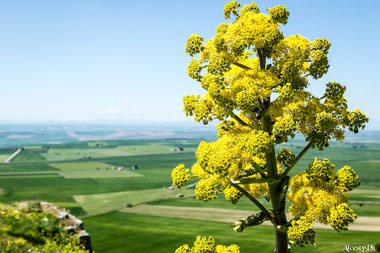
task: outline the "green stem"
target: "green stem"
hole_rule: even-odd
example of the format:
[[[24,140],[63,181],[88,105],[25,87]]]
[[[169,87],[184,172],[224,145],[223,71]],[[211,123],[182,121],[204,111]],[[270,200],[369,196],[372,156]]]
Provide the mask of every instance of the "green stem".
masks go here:
[[[286,230],[283,230],[277,229],[277,226],[283,226],[287,224],[287,220],[285,212],[285,198],[281,199],[281,192],[282,188],[281,186],[281,182],[277,183],[271,184],[269,186],[274,217],[274,221],[276,225],[275,224],[274,228],[276,239],[276,253],[287,253],[288,251],[288,236]]]
[[[308,146],[305,146],[303,150],[299,153],[291,165],[282,173],[282,177],[286,177],[290,171],[298,162],[309,149],[311,148],[312,144],[311,142],[306,145]]]
[[[245,122],[240,118],[240,117],[233,113],[232,112],[232,117],[242,125],[245,126],[250,126]]]
[[[259,58],[260,64],[260,69],[265,70],[266,60],[266,59],[263,54],[261,49],[259,47],[257,50],[257,54]]]
[[[251,68],[243,64],[236,62],[232,63],[232,64],[247,70],[250,70]]]
[[[258,207],[261,211],[265,213],[266,217],[272,221],[273,224],[273,218],[267,209],[255,198],[248,192],[244,189],[238,185],[230,181],[232,185],[232,186],[241,192]]]
[[[274,228],[276,239],[276,253],[288,253],[288,236],[286,231],[281,230],[277,229],[278,224],[281,226],[287,223],[287,219],[285,213],[285,198],[281,199],[282,185],[282,180],[278,181],[270,184],[268,184],[272,205],[274,216]],[[277,169],[277,164],[275,154],[275,148],[273,143],[269,151],[265,153],[268,175],[276,180],[278,176]],[[271,136],[273,135],[272,132],[273,125],[271,117],[266,113],[263,117],[264,130]],[[266,60],[261,49],[257,49],[258,54],[260,62],[260,69],[265,70]],[[268,109],[270,105],[270,97],[269,97],[263,101],[266,109]]]
[[[266,177],[265,173],[262,169],[259,164],[258,164],[253,160],[251,160],[250,163],[258,172],[262,177]]]

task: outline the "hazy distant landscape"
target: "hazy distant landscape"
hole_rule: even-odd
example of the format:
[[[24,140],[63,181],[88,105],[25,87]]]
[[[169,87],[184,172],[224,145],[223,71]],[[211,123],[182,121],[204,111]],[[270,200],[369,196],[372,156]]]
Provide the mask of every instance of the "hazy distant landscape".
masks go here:
[[[151,139],[174,138],[216,138],[216,129],[214,124],[205,128],[192,122],[187,123],[175,123],[135,124],[85,124],[75,123],[57,124],[59,123],[51,124],[38,123],[31,124],[27,123],[23,124],[0,124],[0,147],[8,147],[31,144],[53,144],[69,142],[96,140],[138,139]]]
[[[230,205],[221,193],[217,200],[209,202],[202,202],[195,199],[193,186],[179,190],[165,189],[172,185],[171,170],[179,163],[184,163],[189,168],[195,161],[195,152],[200,140],[215,140],[216,132],[212,130],[199,131],[197,129],[159,126],[139,127],[88,125],[53,126],[49,125],[9,126],[2,125],[1,129],[0,170],[0,202],[8,203],[25,200],[45,200],[67,209],[72,213],[83,219],[86,229],[91,235],[95,252],[125,252],[125,248],[137,252],[172,252],[182,243],[191,243],[196,235],[214,235],[218,242],[225,244],[237,243],[244,253],[253,248],[269,251],[274,247],[272,226],[262,226],[249,229],[241,234],[234,233],[229,227],[236,220],[258,210],[244,197],[237,205]],[[350,194],[350,205],[360,217],[350,228],[349,232],[338,233],[333,230],[317,226],[318,247],[295,248],[294,252],[338,252],[348,243],[367,244],[380,243],[380,173],[380,133],[368,131],[359,136],[349,135],[344,143],[333,142],[331,147],[322,152],[311,150],[301,161],[293,173],[301,171],[316,157],[320,158],[329,157],[338,169],[345,165],[352,166],[359,174],[362,185]],[[297,137],[286,145],[298,153],[304,145],[301,138]],[[3,163],[7,158],[21,149],[8,163]],[[259,200],[267,207],[269,203],[263,198]]]

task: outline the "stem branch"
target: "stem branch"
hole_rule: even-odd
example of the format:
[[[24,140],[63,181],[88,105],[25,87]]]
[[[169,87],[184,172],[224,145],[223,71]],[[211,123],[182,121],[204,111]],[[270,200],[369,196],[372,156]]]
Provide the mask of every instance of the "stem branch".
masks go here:
[[[237,62],[233,62],[235,63],[231,63],[234,65],[242,68],[248,70],[252,69],[251,68],[243,64]]]
[[[232,117],[242,125],[245,126],[249,126],[247,123],[242,120],[239,116],[234,113],[232,113]]]
[[[230,181],[232,186],[241,192],[250,200],[262,211],[265,213],[266,217],[272,221],[273,224],[273,218],[266,208],[255,198],[248,192],[237,184],[234,184],[228,176],[229,181]]]
[[[305,147],[297,156],[293,162],[284,172],[281,177],[286,177],[287,175],[290,171],[298,162],[309,149],[311,148],[312,144],[310,141]]]

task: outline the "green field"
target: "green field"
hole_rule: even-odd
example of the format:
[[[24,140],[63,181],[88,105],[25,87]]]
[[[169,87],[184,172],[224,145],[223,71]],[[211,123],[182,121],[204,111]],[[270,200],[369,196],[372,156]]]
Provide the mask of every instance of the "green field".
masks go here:
[[[170,190],[162,189],[150,189],[148,190],[130,191],[98,194],[84,195],[75,195],[74,198],[86,212],[88,215],[101,214],[115,210],[119,210],[125,208],[128,203],[134,206],[144,203],[165,199],[174,199],[178,194],[182,194],[186,196],[190,196],[194,195],[194,191],[191,189]]]
[[[111,170],[107,171],[95,171],[83,170],[80,170],[76,171],[65,171],[59,172],[60,175],[67,179],[82,178],[122,178],[137,177],[141,177],[142,175],[129,171],[115,171]]]
[[[0,161],[3,162],[12,154],[0,154]]]
[[[123,140],[119,141],[95,141],[57,144],[48,144],[27,146],[8,164],[0,164],[0,202],[10,202],[35,199],[50,201],[63,208],[67,209],[84,220],[86,229],[91,235],[95,252],[173,252],[180,244],[193,242],[196,235],[214,235],[219,244],[238,244],[244,252],[272,252],[274,245],[273,228],[265,225],[248,229],[241,234],[233,233],[228,225],[241,216],[259,210],[248,200],[243,198],[235,205],[231,205],[220,193],[218,200],[203,202],[194,199],[194,188],[171,191],[164,188],[172,185],[171,178],[172,168],[183,162],[189,168],[195,161],[194,153],[200,140]],[[359,174],[362,184],[359,188],[350,193],[350,205],[360,217],[372,219],[380,216],[380,167],[380,143],[334,143],[323,152],[312,150],[301,160],[294,172],[304,170],[315,157],[322,158],[328,157],[337,169],[345,165],[351,165]],[[377,229],[377,222],[352,228],[362,230],[337,233],[330,229],[317,229],[317,247],[296,248],[293,252],[340,252],[346,244],[373,244],[380,243],[380,229],[373,232],[363,230],[368,226]],[[304,147],[301,142],[294,141],[286,145],[298,152]],[[0,157],[13,153],[17,148],[0,150]],[[260,203],[269,208],[269,204],[264,198],[259,198]],[[171,151],[181,146],[185,151]],[[184,193],[185,197],[177,198],[178,193]],[[137,170],[130,169],[135,165],[139,166]],[[124,167],[123,171],[118,171],[117,167]]]
[[[68,171],[75,171],[96,170],[105,170],[110,169],[115,166],[113,166],[109,164],[98,162],[69,162],[65,163],[50,163],[49,165],[59,170]]]
[[[57,160],[69,160],[82,159],[87,156],[91,156],[93,158],[113,157],[120,156],[133,156],[137,155],[158,154],[173,153],[172,148],[176,148],[176,146],[168,146],[164,144],[158,143],[153,143],[145,145],[118,146],[114,148],[94,148],[82,149],[75,148],[69,149],[49,149],[47,153],[42,153],[43,157],[48,160],[52,161]],[[189,152],[195,152],[195,148],[187,148],[186,151]]]
[[[84,219],[86,229],[93,236],[94,240],[93,244],[95,249],[101,252],[121,253],[126,252],[172,252],[182,244],[186,243],[191,244],[195,239],[196,235],[202,235],[206,236],[213,235],[218,243],[227,245],[234,244],[238,244],[241,248],[241,252],[273,252],[274,248],[274,235],[272,226],[262,226],[249,228],[242,233],[236,233],[232,231],[229,223],[217,222],[191,219],[160,217],[130,213],[112,212],[110,213],[91,217]],[[294,252],[342,252],[343,247],[347,244],[356,245],[376,244],[380,242],[380,232],[347,231],[347,232],[338,233],[332,230],[320,229],[316,229],[316,233],[317,247],[308,246],[303,248],[294,248]]]
[[[5,161],[8,157],[14,153],[17,149],[13,149],[5,148],[4,149],[0,149],[0,163]]]

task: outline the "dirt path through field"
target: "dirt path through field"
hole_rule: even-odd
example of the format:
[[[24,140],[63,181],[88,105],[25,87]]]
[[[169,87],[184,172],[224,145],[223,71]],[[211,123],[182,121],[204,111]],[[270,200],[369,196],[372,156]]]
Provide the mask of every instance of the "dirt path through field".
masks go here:
[[[19,149],[9,156],[4,162],[5,163],[9,163],[17,154],[21,152],[21,151],[20,147]]]
[[[215,221],[231,223],[231,224],[239,219],[254,214],[250,211],[238,210],[214,208],[186,207],[175,206],[153,205],[139,205],[132,208],[126,208],[122,210],[122,212],[142,214],[175,218],[180,218]],[[364,231],[380,231],[380,217],[365,217],[361,216],[356,220],[354,224],[351,224],[349,228],[351,230]],[[333,229],[329,226],[316,222],[312,224],[314,228]],[[271,222],[264,222],[265,225],[271,225]],[[288,214],[288,219],[292,217]]]

